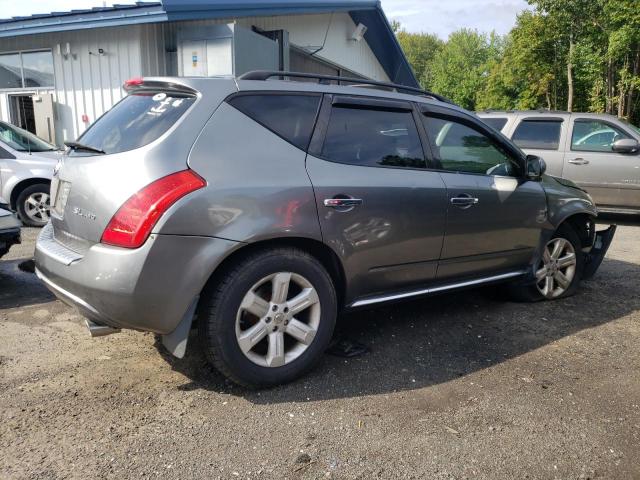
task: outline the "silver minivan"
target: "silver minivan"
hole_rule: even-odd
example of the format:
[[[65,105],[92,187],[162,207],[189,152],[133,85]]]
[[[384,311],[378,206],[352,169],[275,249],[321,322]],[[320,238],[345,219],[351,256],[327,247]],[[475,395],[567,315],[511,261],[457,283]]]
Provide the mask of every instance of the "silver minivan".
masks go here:
[[[594,199],[601,213],[640,214],[640,129],[611,115],[604,114],[537,111],[488,111],[477,113],[483,121],[504,134],[527,153],[539,156],[547,162],[547,172],[551,175],[571,180],[589,192]]]

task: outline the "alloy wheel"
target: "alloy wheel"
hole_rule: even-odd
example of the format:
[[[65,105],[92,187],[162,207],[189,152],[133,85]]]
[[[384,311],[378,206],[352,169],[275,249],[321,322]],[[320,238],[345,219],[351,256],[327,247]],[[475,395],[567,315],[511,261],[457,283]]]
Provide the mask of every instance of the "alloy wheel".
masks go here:
[[[35,192],[29,195],[25,201],[25,211],[30,220],[39,224],[45,224],[49,221],[50,201],[50,197],[48,193],[42,192]]]
[[[280,272],[265,277],[255,284],[245,295],[237,312],[235,329],[237,342],[244,355],[255,364],[265,367],[279,367],[290,363],[304,353],[314,340],[320,323],[320,301],[316,290],[308,280],[299,274],[288,272]]]
[[[573,281],[576,273],[576,268],[577,262],[575,250],[571,242],[564,238],[554,238],[546,244],[542,258],[535,273],[536,277],[536,285],[539,291],[545,298],[552,299],[559,297],[569,288]]]

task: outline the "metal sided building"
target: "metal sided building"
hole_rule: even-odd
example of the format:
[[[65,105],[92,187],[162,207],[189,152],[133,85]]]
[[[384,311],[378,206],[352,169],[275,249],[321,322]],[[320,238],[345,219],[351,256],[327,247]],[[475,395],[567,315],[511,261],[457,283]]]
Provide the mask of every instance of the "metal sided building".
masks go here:
[[[123,97],[122,85],[127,79],[143,76],[195,76],[238,75],[254,69],[282,70],[362,77],[417,87],[416,79],[377,0],[164,0],[160,2],[139,2],[134,4],[43,14],[0,20],[0,119],[27,129],[56,144],[75,139],[98,117]]]

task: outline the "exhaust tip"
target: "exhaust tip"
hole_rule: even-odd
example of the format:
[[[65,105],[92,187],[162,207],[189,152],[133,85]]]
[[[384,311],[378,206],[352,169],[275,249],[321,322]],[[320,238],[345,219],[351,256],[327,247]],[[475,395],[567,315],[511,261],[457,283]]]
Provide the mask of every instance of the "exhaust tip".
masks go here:
[[[85,319],[85,322],[91,336],[92,337],[99,337],[106,336],[112,334],[119,333],[122,329],[112,327],[106,325],[98,324],[88,319]]]

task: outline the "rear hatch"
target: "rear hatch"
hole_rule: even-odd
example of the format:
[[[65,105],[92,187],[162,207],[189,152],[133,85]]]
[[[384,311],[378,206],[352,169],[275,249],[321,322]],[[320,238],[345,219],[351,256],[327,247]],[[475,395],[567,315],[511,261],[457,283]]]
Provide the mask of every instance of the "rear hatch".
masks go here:
[[[158,79],[131,80],[125,87],[129,94],[101,117],[74,142],[68,142],[69,147],[56,171],[52,184],[52,209],[51,218],[55,240],[80,254],[100,240],[111,219],[125,202],[146,186],[159,179],[186,169],[189,152],[194,142],[213,112],[226,96],[236,90],[232,79]]]

